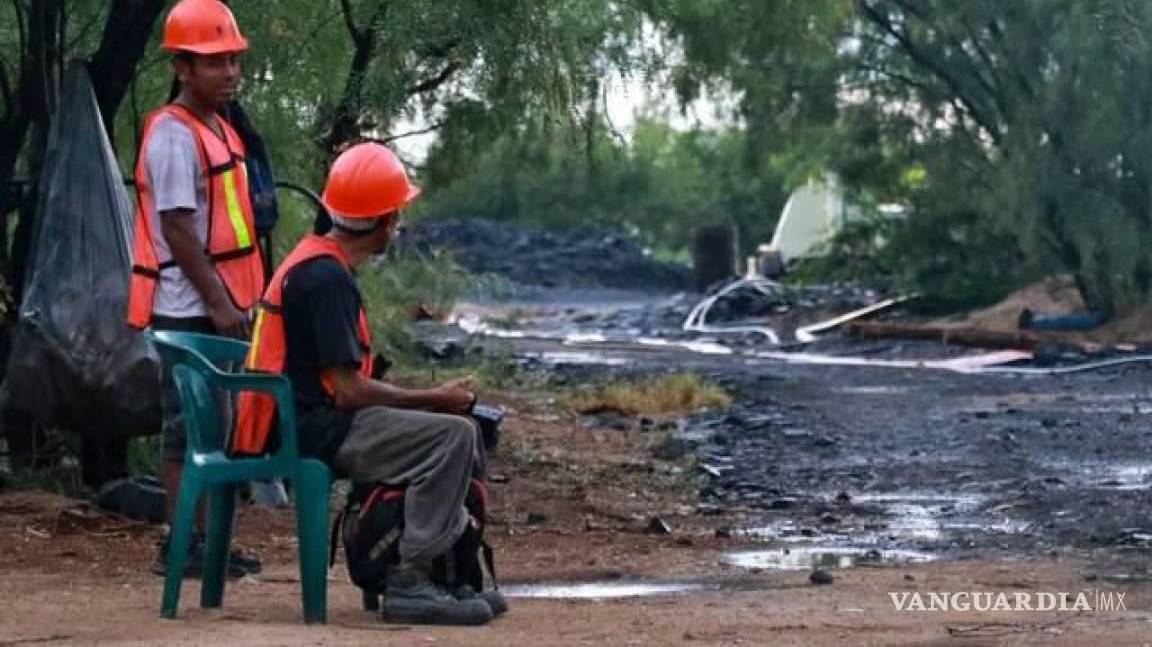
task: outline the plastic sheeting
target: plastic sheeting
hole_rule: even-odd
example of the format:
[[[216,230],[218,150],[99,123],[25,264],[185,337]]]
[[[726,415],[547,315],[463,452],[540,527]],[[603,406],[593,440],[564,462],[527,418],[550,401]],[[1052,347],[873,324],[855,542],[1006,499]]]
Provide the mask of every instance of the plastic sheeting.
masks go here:
[[[159,359],[146,336],[125,324],[130,264],[130,235],[133,210],[102,123],[87,71],[83,63],[73,63],[68,71],[60,103],[52,123],[41,184],[31,255],[7,373],[0,397],[6,413],[20,412],[43,425],[98,437],[150,434],[159,431]]]

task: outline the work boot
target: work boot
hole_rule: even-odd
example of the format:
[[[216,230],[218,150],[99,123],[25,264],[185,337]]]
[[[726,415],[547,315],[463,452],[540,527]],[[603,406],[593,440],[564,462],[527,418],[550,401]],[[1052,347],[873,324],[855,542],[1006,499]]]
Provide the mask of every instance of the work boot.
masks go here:
[[[184,578],[198,578],[202,576],[204,563],[206,555],[206,541],[202,534],[197,533],[192,536],[185,561]],[[259,559],[252,555],[247,554],[236,548],[230,551],[228,564],[226,570],[226,576],[230,578],[238,578],[248,574],[258,574],[262,569],[262,565]],[[167,536],[160,544],[157,556],[151,569],[154,574],[161,576],[165,576],[167,572],[167,562],[169,543]]]
[[[464,600],[478,598],[484,600],[492,610],[493,616],[500,616],[507,612],[508,606],[506,599],[499,591],[493,590],[485,590],[477,592],[469,585],[462,585],[453,591],[452,594],[457,600]]]
[[[463,625],[484,625],[492,619],[493,611],[482,598],[458,599],[433,583],[426,570],[412,564],[402,563],[389,574],[382,616],[388,622],[408,624]]]

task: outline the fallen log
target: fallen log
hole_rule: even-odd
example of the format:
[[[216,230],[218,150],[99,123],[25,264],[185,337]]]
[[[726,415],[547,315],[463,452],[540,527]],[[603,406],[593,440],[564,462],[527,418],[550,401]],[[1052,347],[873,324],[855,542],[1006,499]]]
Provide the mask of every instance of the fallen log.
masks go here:
[[[1023,330],[1017,331],[1002,331],[965,327],[907,324],[879,322],[850,322],[845,325],[846,334],[850,337],[869,339],[899,339],[936,341],[948,345],[958,345],[994,349],[1011,349],[1034,350],[1041,346],[1054,344],[1071,347],[1089,354],[1097,352],[1101,349],[1100,345],[1064,334]]]

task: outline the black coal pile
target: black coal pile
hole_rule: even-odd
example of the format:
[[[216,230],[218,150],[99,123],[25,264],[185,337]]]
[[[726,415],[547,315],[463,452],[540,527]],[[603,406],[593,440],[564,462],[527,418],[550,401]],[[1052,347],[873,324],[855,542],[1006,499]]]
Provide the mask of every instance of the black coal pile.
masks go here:
[[[621,235],[587,231],[564,233],[547,232],[484,219],[451,220],[419,221],[406,226],[400,245],[422,251],[440,248],[451,250],[457,262],[474,273],[499,275],[519,284],[546,287],[573,288],[605,288],[662,291],[683,290],[689,283],[691,270],[686,266],[651,259],[632,239]]]

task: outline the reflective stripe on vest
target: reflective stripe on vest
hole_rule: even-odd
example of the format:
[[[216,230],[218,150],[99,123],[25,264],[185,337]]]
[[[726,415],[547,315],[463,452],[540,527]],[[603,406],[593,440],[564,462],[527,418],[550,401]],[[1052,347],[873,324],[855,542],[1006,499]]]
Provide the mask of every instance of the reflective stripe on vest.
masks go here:
[[[149,218],[157,218],[147,167],[147,147],[154,125],[165,115],[178,120],[193,133],[206,183],[208,230],[205,253],[235,305],[243,311],[254,306],[263,287],[263,264],[258,248],[254,244],[254,226],[244,162],[245,148],[237,133],[222,119],[217,120],[223,133],[223,139],[209,126],[183,106],[171,104],[149,114],[146,119],[135,174],[137,197],[132,271],[127,318],[129,324],[140,329],[150,324],[156,287],[161,271],[176,265],[171,259],[158,259]]]
[[[350,267],[340,247],[335,243],[321,236],[309,235],[304,238],[285,259],[274,274],[264,295],[257,307],[257,315],[245,368],[250,372],[282,373],[287,352],[282,307],[282,292],[284,279],[292,269],[303,263],[324,256],[333,257],[349,272]],[[266,394],[248,391],[239,395],[235,429],[230,446],[231,453],[245,455],[257,455],[265,453],[276,410],[274,399]],[[362,351],[360,373],[366,377],[371,375],[370,335],[365,312],[362,306],[358,315],[357,337]],[[319,379],[328,396],[335,396],[330,382],[322,372]]]

